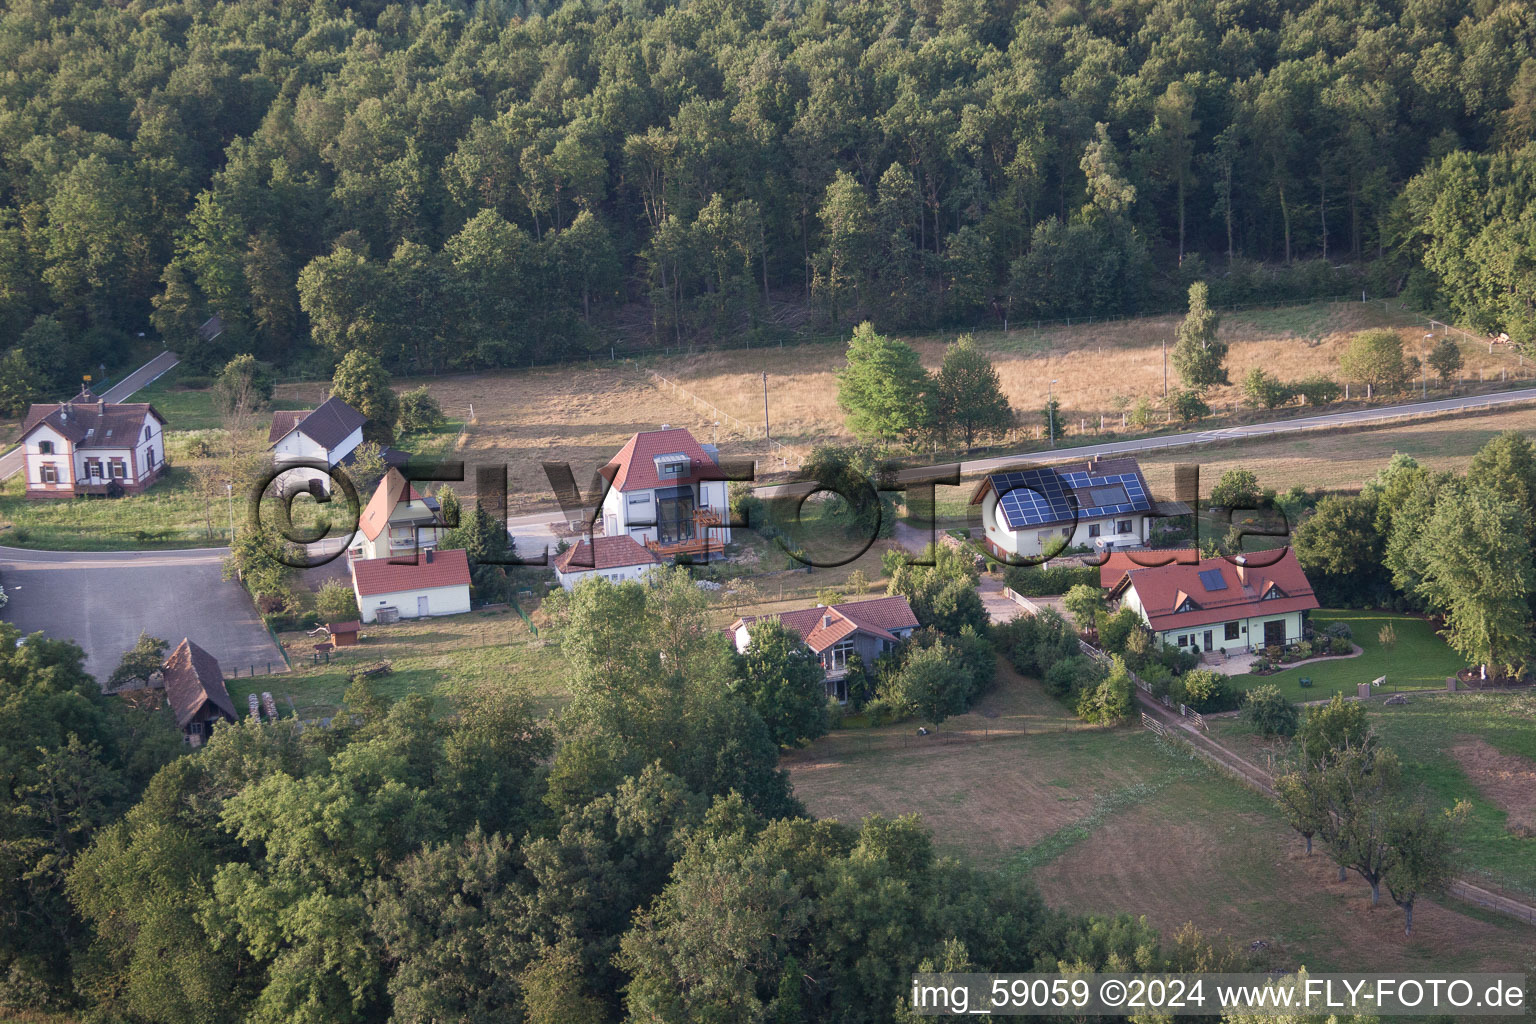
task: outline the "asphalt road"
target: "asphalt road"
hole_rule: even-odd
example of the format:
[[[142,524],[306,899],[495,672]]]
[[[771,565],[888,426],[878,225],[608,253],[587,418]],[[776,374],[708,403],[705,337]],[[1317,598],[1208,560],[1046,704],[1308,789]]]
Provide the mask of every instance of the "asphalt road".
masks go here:
[[[106,401],[115,403],[122,402],[176,365],[179,360],[176,354],[167,350],[155,357],[112,387],[102,396]],[[0,457],[0,481],[8,479],[22,470],[23,462],[21,448],[17,446]]]
[[[196,549],[147,552],[49,552],[0,547],[0,572],[9,601],[0,616],[28,634],[40,630],[51,638],[75,640],[86,653],[85,669],[99,680],[106,679],[143,630],[173,645],[187,636],[218,658],[226,674],[283,669],[283,660],[245,590],[237,582],[221,580],[221,565],[226,549]]]
[[[962,477],[1028,464],[1080,461],[1097,455],[1108,456],[1286,434],[1316,429],[1365,426],[1407,417],[1476,410],[1536,401],[1536,388],[1513,391],[1362,409],[1202,431],[1195,431],[1099,444],[1032,451],[961,462]],[[763,498],[790,495],[815,488],[808,483],[761,486],[755,492]],[[926,469],[918,468],[897,473],[898,478],[919,477],[927,473]]]

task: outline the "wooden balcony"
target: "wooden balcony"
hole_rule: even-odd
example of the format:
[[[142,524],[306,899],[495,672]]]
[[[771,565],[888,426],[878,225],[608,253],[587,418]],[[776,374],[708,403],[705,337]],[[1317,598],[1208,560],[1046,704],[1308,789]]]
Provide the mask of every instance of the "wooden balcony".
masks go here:
[[[690,538],[669,542],[662,542],[658,540],[646,540],[645,545],[648,550],[663,558],[674,558],[681,555],[700,556],[706,559],[713,553],[723,552],[723,543],[719,538],[710,536],[710,529],[719,529],[722,525],[719,514],[707,507],[694,510],[693,518],[695,535]]]

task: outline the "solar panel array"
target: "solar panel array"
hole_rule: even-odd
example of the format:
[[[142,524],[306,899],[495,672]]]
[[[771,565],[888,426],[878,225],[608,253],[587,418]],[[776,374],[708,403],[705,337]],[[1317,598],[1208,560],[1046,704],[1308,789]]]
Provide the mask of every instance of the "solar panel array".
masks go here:
[[[1060,471],[1052,469],[1034,469],[995,474],[990,477],[994,490],[1001,496],[1000,504],[1009,527],[1017,528],[1134,512],[1145,512],[1151,509],[1150,500],[1137,473],[1095,475],[1082,471]],[[1126,501],[1113,504],[1079,506],[1074,492],[1115,486],[1123,487]]]
[[[1219,568],[1210,570],[1201,570],[1198,574],[1204,588],[1209,592],[1224,590],[1229,587]]]

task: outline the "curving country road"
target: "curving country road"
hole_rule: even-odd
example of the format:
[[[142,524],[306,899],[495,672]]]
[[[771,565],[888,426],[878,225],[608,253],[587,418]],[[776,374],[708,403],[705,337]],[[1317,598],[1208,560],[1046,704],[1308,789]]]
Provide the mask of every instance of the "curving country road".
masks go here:
[[[73,552],[39,551],[0,547],[0,576],[9,599],[2,616],[28,634],[41,630],[50,638],[75,640],[86,653],[85,669],[103,681],[143,630],[173,644],[187,636],[218,658],[227,674],[284,670],[285,664],[243,586],[220,578],[226,548],[207,548],[153,551]]]
[[[968,474],[998,469],[1024,459],[1047,461],[1074,461],[1094,456],[1178,447],[1222,441],[1234,441],[1322,428],[1361,426],[1402,418],[1476,410],[1536,401],[1536,388],[1511,391],[1308,416],[1262,423],[1069,448],[1062,448],[963,462],[962,472]]]
[[[173,351],[165,350],[107,390],[101,397],[111,403],[120,403],[178,364],[179,358]],[[0,481],[6,480],[21,470],[23,463],[21,447],[17,446],[0,457]]]
[[[1353,410],[1230,427],[1079,446],[1030,451],[960,462],[962,477],[1028,464],[1080,461],[1095,456],[1109,456],[1227,441],[1236,441],[1319,429],[1367,426],[1408,417],[1475,411],[1536,401],[1536,388]],[[755,490],[760,497],[786,496],[815,488],[809,483],[762,486]],[[930,472],[924,466],[896,473],[898,480],[918,478]]]

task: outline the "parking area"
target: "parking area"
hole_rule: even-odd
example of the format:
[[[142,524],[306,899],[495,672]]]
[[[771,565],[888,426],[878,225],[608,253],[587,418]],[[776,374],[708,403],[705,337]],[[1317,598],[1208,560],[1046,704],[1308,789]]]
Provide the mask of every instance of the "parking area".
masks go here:
[[[52,638],[73,640],[85,650],[85,670],[103,681],[143,630],[174,645],[187,636],[218,658],[227,675],[283,670],[283,660],[246,592],[238,583],[221,579],[222,549],[145,552],[43,552],[0,547],[0,578],[10,599],[0,616],[28,634],[40,630]]]

